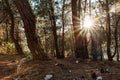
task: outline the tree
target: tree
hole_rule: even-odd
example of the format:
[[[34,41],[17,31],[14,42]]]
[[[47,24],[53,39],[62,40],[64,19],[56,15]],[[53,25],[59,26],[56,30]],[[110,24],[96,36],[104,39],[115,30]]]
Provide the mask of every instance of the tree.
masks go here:
[[[86,59],[88,58],[88,55],[86,41],[86,35],[80,34],[80,30],[81,31],[79,27],[80,25],[80,18],[79,13],[80,15],[80,10],[78,9],[81,3],[81,0],[72,0],[72,16],[73,28],[73,32],[75,39],[75,55],[77,58]]]
[[[36,28],[36,22],[35,17],[33,13],[29,3],[28,0],[14,0],[15,3],[18,10],[20,14],[24,24],[25,34],[27,39],[28,47],[29,48],[31,53],[33,57],[33,59],[37,59],[42,60],[46,59],[47,57],[45,53],[43,48],[42,47],[41,40],[40,42],[38,35],[37,37]]]
[[[107,50],[108,60],[112,61],[113,59],[112,60],[111,50],[110,46],[111,48],[111,31],[110,20],[110,16],[109,9],[110,11],[109,7],[109,3],[108,2],[110,1],[106,0],[106,27],[107,41]]]
[[[62,58],[62,54],[61,56],[58,45],[58,42],[57,29],[55,17],[54,11],[53,4],[52,0],[50,0],[49,4],[50,8],[50,17],[52,29],[53,30],[54,42],[56,54],[57,59],[58,58]]]
[[[64,56],[64,26],[65,28],[64,23],[65,25],[64,20],[65,22],[64,17],[64,12],[65,4],[65,0],[63,0],[63,4],[62,11],[62,52],[61,53],[63,58]]]
[[[8,0],[4,0],[6,9],[6,13],[7,11],[11,21],[10,32],[11,38],[15,45],[15,47],[17,51],[17,53],[21,55],[21,54],[25,54],[24,53],[19,43],[18,38],[19,37],[15,38],[14,31],[15,28],[13,27],[15,27],[14,16],[9,4]]]
[[[114,57],[117,53],[117,61],[119,61],[119,56],[118,43],[118,27],[120,19],[120,16],[118,16],[118,20],[116,21],[114,33],[115,43],[115,51],[113,56],[111,57]],[[117,18],[116,16],[115,20]]]

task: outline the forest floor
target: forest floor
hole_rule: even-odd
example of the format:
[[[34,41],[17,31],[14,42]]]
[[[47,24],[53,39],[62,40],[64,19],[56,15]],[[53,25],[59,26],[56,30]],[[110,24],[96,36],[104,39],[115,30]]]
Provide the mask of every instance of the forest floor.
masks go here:
[[[91,76],[94,71],[97,75],[101,75],[103,79],[104,80],[120,80],[120,62],[116,62],[104,61],[95,61],[87,60],[83,61],[78,59],[60,59],[62,60],[55,59],[51,59],[47,61],[31,61],[25,62],[21,64],[21,60],[23,59],[23,56],[13,55],[0,55],[0,80],[94,80],[91,77]],[[52,79],[44,79],[48,77]],[[100,69],[102,69],[101,73],[100,70]]]

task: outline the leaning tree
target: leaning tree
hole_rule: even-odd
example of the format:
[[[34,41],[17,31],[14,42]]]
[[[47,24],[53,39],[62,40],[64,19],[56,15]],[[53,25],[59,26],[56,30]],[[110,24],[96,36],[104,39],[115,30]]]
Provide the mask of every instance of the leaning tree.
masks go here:
[[[33,57],[33,59],[38,59],[43,60],[47,58],[47,57],[41,44],[41,42],[36,32],[36,20],[31,8],[29,3],[28,0],[14,0],[14,2],[20,14],[23,21],[25,32],[25,33],[27,40],[28,48],[29,48],[31,53]]]

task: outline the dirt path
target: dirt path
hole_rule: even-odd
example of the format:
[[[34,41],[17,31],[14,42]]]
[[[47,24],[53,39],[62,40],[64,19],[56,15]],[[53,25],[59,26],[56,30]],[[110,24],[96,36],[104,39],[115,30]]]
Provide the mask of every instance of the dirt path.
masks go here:
[[[52,80],[81,80],[84,75],[85,79],[86,80],[94,80],[91,77],[92,72],[90,71],[95,71],[99,69],[101,67],[103,67],[104,70],[108,70],[108,72],[105,72],[100,74],[103,78],[105,80],[120,80],[120,64],[119,62],[115,62],[103,61],[104,62],[98,61],[82,61],[76,62],[76,60],[71,59],[67,59],[59,60],[55,59],[47,61],[32,61],[24,63],[20,68],[20,70],[17,74],[16,72],[18,63],[23,57],[21,55],[21,57],[17,55],[9,55],[11,56],[0,55],[0,80],[12,80],[16,79],[25,80],[44,80],[45,76],[48,74],[52,74],[53,76]],[[97,71],[96,73],[98,73]]]
[[[8,56],[3,55],[0,55],[0,80],[7,80],[5,79],[9,78],[9,76],[15,73],[17,68],[17,61],[21,58],[19,57],[15,55],[16,56],[12,55],[6,55]]]

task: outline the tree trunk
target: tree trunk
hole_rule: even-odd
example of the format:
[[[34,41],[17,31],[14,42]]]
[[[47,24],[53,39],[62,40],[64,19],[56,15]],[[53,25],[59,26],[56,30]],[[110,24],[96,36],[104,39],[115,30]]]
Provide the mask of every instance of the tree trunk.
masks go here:
[[[119,16],[117,21],[116,21],[114,34],[115,44],[115,48],[114,55],[111,57],[114,57],[117,53],[117,60],[119,63],[119,56],[118,43],[118,27],[120,19],[120,16]],[[117,18],[117,17],[116,16],[116,18]]]
[[[50,0],[49,4],[50,6],[51,11],[50,12],[50,16],[52,27],[54,39],[55,48],[56,54],[57,59],[58,58],[62,58],[62,56],[59,51],[58,42],[57,29],[55,17],[54,12],[53,4],[52,0]]]
[[[113,60],[111,53],[111,47],[110,49],[111,45],[111,33],[110,22],[110,18],[109,7],[108,0],[106,0],[106,27],[107,41],[107,52],[108,60],[111,61]]]
[[[91,44],[92,42],[91,54],[93,58],[94,61],[96,61],[98,57],[97,52],[97,43],[92,35],[91,36]]]
[[[8,42],[9,40],[9,36],[8,25],[8,20],[6,20],[5,25],[6,23],[5,27],[6,35],[5,41]]]
[[[62,13],[62,54],[61,52],[63,59],[64,57],[64,12],[65,0],[63,0],[63,4]]]
[[[14,34],[14,24],[15,26],[14,21],[14,16],[10,7],[8,0],[4,0],[4,1],[6,5],[7,11],[9,14],[11,21],[10,32],[11,38],[15,45],[15,47],[17,51],[17,53],[21,55],[24,54],[24,53],[19,43],[18,39],[15,39]]]
[[[15,3],[20,14],[24,24],[25,34],[27,39],[28,47],[29,48],[31,53],[33,57],[33,59],[37,59],[42,60],[46,59],[47,57],[45,53],[43,48],[42,47],[41,43],[38,36],[36,32],[36,22],[35,17],[33,13],[29,3],[28,0],[14,0]]]
[[[81,34],[80,33],[80,18],[79,13],[80,15],[80,10],[78,9],[81,3],[80,4],[81,0],[72,0],[72,16],[73,28],[73,32],[75,40],[75,54],[76,58],[87,59],[88,57],[87,47],[86,43],[87,45],[86,41],[86,37]]]

